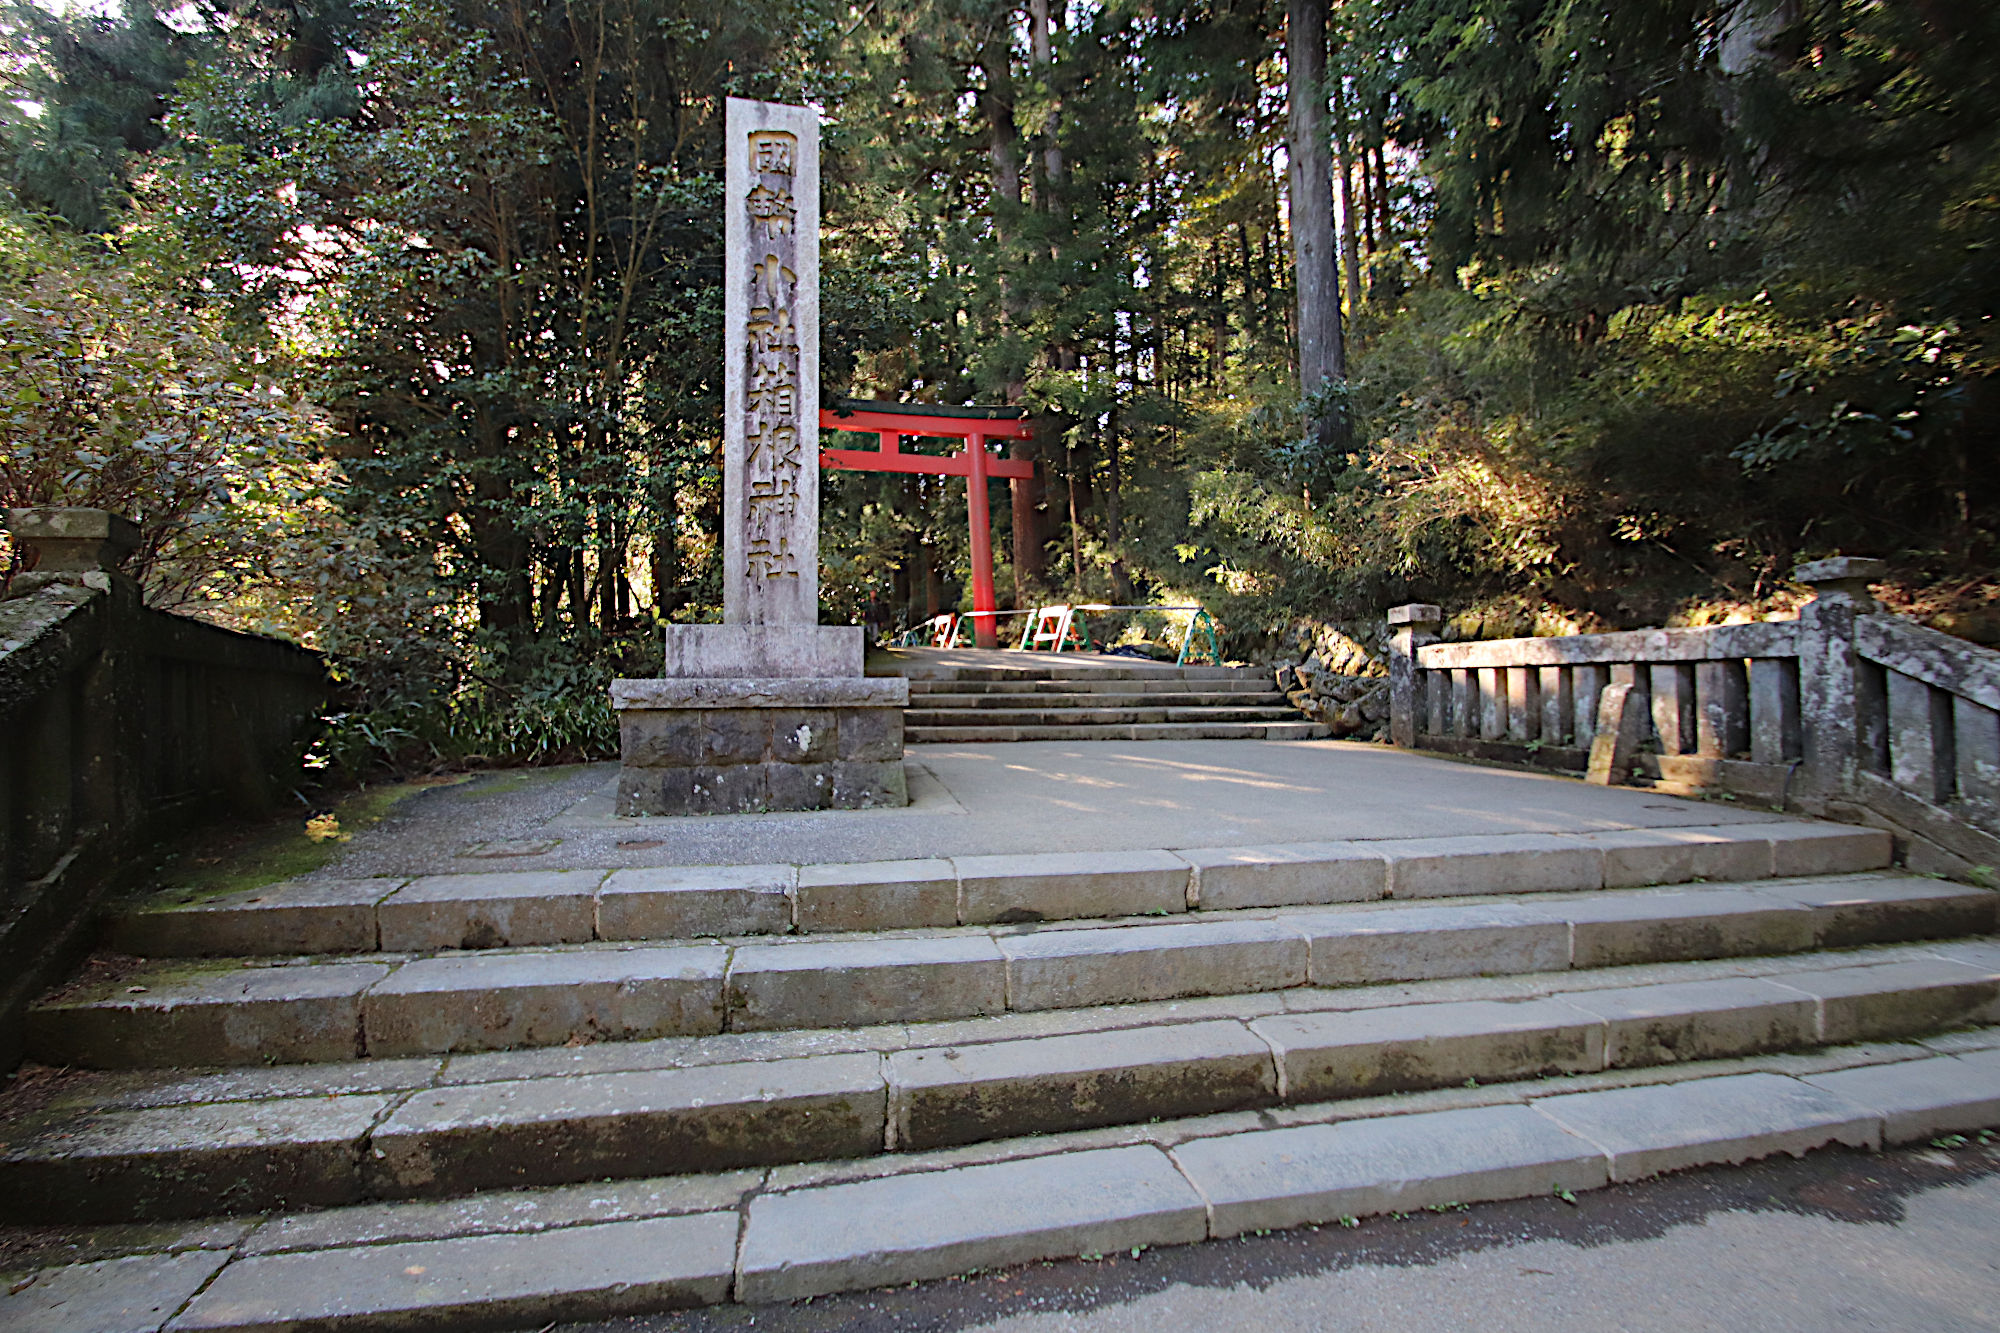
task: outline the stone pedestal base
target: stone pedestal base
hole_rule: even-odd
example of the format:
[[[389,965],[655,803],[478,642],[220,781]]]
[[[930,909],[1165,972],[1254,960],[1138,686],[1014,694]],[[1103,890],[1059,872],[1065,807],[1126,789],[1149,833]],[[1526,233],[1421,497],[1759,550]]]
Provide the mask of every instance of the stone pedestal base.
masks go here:
[[[619,815],[708,814],[903,806],[908,800],[903,763],[903,712],[909,697],[905,679],[856,677],[619,679],[612,684],[612,702],[621,719],[621,770],[616,809]]]

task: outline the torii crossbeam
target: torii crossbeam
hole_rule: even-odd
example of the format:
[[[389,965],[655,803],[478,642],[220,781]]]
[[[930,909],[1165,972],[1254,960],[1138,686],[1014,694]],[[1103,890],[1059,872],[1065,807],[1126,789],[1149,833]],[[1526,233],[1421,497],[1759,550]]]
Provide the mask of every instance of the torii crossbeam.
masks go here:
[[[1032,438],[1034,430],[1023,409],[1000,407],[947,407],[841,399],[836,407],[820,411],[820,430],[872,433],[880,438],[880,449],[820,449],[822,468],[955,476],[967,478],[976,644],[983,648],[997,647],[997,609],[986,481],[989,477],[1028,478],[1035,474],[1032,460],[1001,458],[988,453],[987,441]],[[959,453],[941,456],[901,453],[904,437],[936,437],[962,440],[965,446]]]

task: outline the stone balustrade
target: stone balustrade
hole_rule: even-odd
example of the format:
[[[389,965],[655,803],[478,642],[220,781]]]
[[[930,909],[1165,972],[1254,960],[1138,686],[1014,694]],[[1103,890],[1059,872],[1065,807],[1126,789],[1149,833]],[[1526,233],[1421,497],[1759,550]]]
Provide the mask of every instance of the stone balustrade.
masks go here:
[[[137,542],[137,529],[115,515],[88,509],[11,509],[4,512],[10,535],[32,558],[0,600],[0,1069],[17,1059],[20,1009],[86,948],[93,911],[136,852],[150,840],[217,811],[262,812],[276,807],[296,780],[302,744],[326,694],[326,672],[318,655],[286,643],[236,632],[143,606],[138,587],[116,567]]]
[[[2000,865],[2000,654],[1885,614],[1866,589],[1883,571],[1879,561],[1842,557],[1802,566],[1795,574],[1818,594],[1794,621],[1461,643],[1438,642],[1441,609],[1419,604],[1391,609],[1391,740],[1405,747],[1517,762],[1684,791],[1719,790],[1826,813],[1866,814],[1909,835],[1918,861],[1952,872]],[[1624,719],[1637,746],[1614,740]]]

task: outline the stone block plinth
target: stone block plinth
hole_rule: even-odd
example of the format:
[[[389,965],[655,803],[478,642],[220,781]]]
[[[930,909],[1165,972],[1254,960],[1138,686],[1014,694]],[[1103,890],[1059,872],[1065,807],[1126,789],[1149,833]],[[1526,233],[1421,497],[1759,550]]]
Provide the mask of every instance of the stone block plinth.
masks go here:
[[[611,700],[621,722],[621,770],[616,809],[619,815],[706,814],[892,807],[908,804],[903,764],[903,713],[909,699],[906,679],[849,677],[631,679],[614,681]]]

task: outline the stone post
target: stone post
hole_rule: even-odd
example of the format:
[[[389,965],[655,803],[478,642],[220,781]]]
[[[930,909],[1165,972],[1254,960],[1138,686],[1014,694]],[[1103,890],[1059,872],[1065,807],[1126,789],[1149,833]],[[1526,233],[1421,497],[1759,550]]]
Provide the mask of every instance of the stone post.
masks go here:
[[[621,722],[621,774],[616,809],[620,815],[703,814],[901,805],[907,802],[902,726],[908,682],[864,676],[864,629],[818,624],[818,114],[810,108],[729,98],[725,121],[723,621],[721,625],[665,626],[661,678],[614,681],[611,694]]]
[[[1885,573],[1886,565],[1878,559],[1843,556],[1803,564],[1794,570],[1793,578],[1814,588],[1816,596],[1799,614],[1800,701],[1804,788],[1822,798],[1840,796],[1851,790],[1859,755],[1860,731],[1857,661],[1854,646],[1856,617],[1878,609],[1867,586]]]
[[[142,540],[138,526],[127,518],[96,508],[40,507],[5,509],[5,524],[31,573],[72,575],[115,572]]]
[[[726,104],[723,591],[725,624],[810,625],[818,623],[817,556],[819,465],[818,428],[818,114],[809,108],[729,98]]]
[[[1416,745],[1419,712],[1425,707],[1416,656],[1416,649],[1438,641],[1438,631],[1442,623],[1441,608],[1427,604],[1405,604],[1389,609],[1387,619],[1392,628],[1389,657],[1391,719],[1390,724],[1391,742],[1398,747],[1412,748]]]
[[[1634,759],[1645,736],[1648,722],[1644,698],[1631,683],[1614,683],[1604,687],[1599,697],[1597,722],[1587,758],[1586,781],[1599,785],[1621,785],[1629,780]]]

